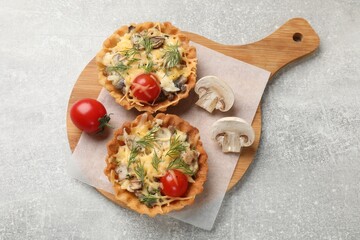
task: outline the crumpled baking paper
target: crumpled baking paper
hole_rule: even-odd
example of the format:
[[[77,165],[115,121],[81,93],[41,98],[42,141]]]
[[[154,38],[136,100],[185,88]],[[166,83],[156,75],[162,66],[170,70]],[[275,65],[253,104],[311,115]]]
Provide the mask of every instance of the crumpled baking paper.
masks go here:
[[[175,114],[181,117],[200,130],[201,141],[208,155],[208,162],[209,170],[203,193],[197,196],[194,204],[179,211],[169,213],[168,215],[182,221],[207,230],[211,230],[213,226],[237,162],[239,158],[239,154],[232,153],[224,154],[219,146],[211,138],[211,127],[214,122],[222,117],[235,116],[245,119],[248,123],[252,123],[255,114],[270,75],[268,71],[227,56],[198,44],[190,43],[197,48],[198,64],[197,78],[210,75],[216,76],[228,83],[235,93],[235,104],[228,112],[223,113],[216,110],[211,114],[194,104],[199,99],[193,90],[189,97],[180,101],[178,105],[168,108],[167,113]],[[113,137],[110,133],[105,137],[97,137],[83,133],[67,165],[68,172],[72,177],[92,186],[98,189],[113,193],[112,187],[103,171],[106,165],[105,160],[107,154],[106,145]],[[117,104],[104,88],[97,99],[106,107],[108,113],[112,113],[111,125],[118,128],[126,121],[132,121],[140,113],[135,110],[126,110]]]

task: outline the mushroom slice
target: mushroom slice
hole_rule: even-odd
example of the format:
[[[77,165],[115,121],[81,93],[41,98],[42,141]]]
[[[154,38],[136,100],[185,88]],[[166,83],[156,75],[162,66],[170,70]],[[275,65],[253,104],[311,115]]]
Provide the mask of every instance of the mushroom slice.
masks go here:
[[[141,34],[137,33],[136,33],[131,36],[131,40],[132,44],[140,50],[144,49],[143,46],[140,45],[140,41],[141,42],[143,38]]]
[[[121,91],[124,96],[126,93],[126,86],[124,78],[120,77],[122,76],[110,75],[108,78],[108,80],[112,80],[112,83],[115,88]]]
[[[227,111],[233,106],[235,97],[233,92],[229,85],[224,81],[221,80],[215,76],[206,76],[197,81],[195,88],[195,92],[199,95],[199,99],[195,104],[203,108],[209,112],[212,113],[214,109],[218,109],[223,112]]]
[[[218,142],[222,147],[222,151],[226,153],[229,152],[240,152],[242,147],[247,147],[251,145],[254,141],[255,137],[255,133],[253,129],[250,124],[249,124],[243,119],[235,117],[225,117],[216,121],[212,126],[212,139]]]
[[[172,134],[170,130],[167,128],[160,128],[155,134],[156,139],[160,141],[169,141],[169,138],[170,140]]]
[[[115,169],[115,171],[118,175],[118,180],[120,181],[126,179],[128,172],[128,170],[126,166],[124,165],[119,165],[121,166],[117,166]]]
[[[159,36],[153,36],[155,37],[150,37],[150,43],[152,44],[152,48],[155,49],[159,48],[163,45],[165,41],[165,37]]]
[[[135,192],[133,191],[138,190],[142,188],[142,183],[141,181],[137,179],[132,179],[134,180],[130,180],[129,183],[129,184],[126,189],[130,192]]]

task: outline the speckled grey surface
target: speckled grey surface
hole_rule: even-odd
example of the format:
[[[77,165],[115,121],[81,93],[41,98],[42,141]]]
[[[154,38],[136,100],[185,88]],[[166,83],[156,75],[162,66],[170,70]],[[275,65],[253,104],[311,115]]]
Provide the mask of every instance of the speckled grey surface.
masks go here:
[[[360,55],[360,1],[209,1],[186,1],[174,4],[169,1],[101,1],[8,1],[2,0],[0,4],[0,78],[1,82],[0,141],[0,239],[170,239],[217,239],[360,239],[360,234]],[[280,72],[268,86],[263,97],[263,124],[261,144],[254,162],[243,179],[225,198],[214,228],[211,232],[205,231],[166,217],[151,219],[123,209],[108,201],[93,189],[69,178],[64,167],[70,153],[65,128],[65,116],[68,98],[79,73],[98,50],[103,40],[119,26],[130,22],[155,21],[170,21],[182,29],[203,35],[213,40],[227,44],[244,44],[263,38],[292,17],[305,17],[321,37],[321,47],[315,55]]]

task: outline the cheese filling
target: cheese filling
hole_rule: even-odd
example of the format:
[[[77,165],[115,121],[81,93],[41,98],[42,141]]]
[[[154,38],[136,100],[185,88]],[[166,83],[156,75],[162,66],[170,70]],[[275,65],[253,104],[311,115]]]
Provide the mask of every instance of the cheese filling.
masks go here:
[[[128,101],[133,104],[143,105],[144,103],[134,97],[130,88],[134,79],[139,75],[145,73],[151,73],[155,75],[160,82],[162,93],[155,103],[163,101],[167,99],[172,100],[175,94],[186,90],[186,80],[194,70],[192,68],[192,64],[193,59],[187,59],[184,48],[178,35],[164,34],[161,30],[160,23],[153,27],[136,33],[136,28],[129,28],[129,32],[120,37],[116,46],[110,49],[104,56],[102,61],[106,68],[106,72],[107,80],[111,81],[115,88],[120,90]]]
[[[127,133],[124,128],[124,134],[118,137],[118,140],[124,143],[112,157],[112,161],[116,164],[115,172],[117,176],[115,181],[124,189],[135,194],[141,202],[150,207],[157,205],[161,206],[166,204],[170,204],[172,201],[189,198],[176,198],[162,195],[160,178],[169,170],[176,169],[184,173],[187,177],[189,182],[194,182],[193,178],[198,169],[198,162],[199,152],[194,149],[195,147],[189,143],[187,134],[179,130],[172,126],[166,127],[162,127],[162,120],[154,121],[143,121],[138,126],[131,128],[131,132]]]

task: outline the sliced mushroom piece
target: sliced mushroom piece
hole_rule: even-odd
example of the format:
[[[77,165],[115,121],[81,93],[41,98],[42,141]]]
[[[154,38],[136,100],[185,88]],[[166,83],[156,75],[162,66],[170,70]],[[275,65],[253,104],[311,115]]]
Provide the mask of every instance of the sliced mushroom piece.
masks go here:
[[[161,142],[161,149],[164,150],[170,147],[170,141],[169,141],[172,135],[172,132],[167,128],[161,128],[155,133],[155,137],[157,141],[157,142]],[[158,151],[154,150],[157,155],[160,156]]]
[[[195,151],[197,150],[192,150],[188,149],[188,150],[184,152],[181,154],[181,158],[183,159],[185,163],[189,165],[191,171],[195,173],[197,172],[198,168],[198,161],[197,161],[199,156],[199,152]]]
[[[140,50],[143,50],[144,48],[145,47],[140,44],[143,39],[143,36],[141,34],[137,33],[133,34],[131,37],[131,41],[136,48]]]
[[[142,188],[142,183],[141,181],[137,179],[133,179],[132,181],[131,179],[127,188],[128,191],[133,192],[136,190],[138,190]]]
[[[144,36],[138,33],[135,34],[133,34],[131,38],[131,42],[132,42],[136,49],[140,50],[144,50],[145,49],[143,41],[146,41],[143,39],[148,37]],[[150,41],[151,47],[153,49],[157,49],[161,47],[164,43],[165,41],[165,37],[159,36],[154,36],[147,39]]]
[[[174,100],[175,98],[175,93],[169,92],[163,89],[162,88],[162,92],[165,96],[167,100],[168,99],[170,101]]]
[[[133,135],[128,135],[125,137],[125,141],[124,141],[126,145],[127,145],[129,149],[133,149],[131,148],[136,147],[135,142],[135,136]]]
[[[116,65],[121,61],[125,59],[125,57],[118,53],[116,54],[112,57],[113,63],[115,65]]]
[[[222,151],[226,153],[229,152],[240,152],[242,147],[248,147],[254,142],[255,138],[255,133],[253,129],[250,124],[249,124],[243,119],[235,117],[225,117],[216,121],[212,126],[212,139],[217,141],[222,147]]]
[[[173,101],[175,98],[175,94],[174,93],[170,93],[167,97],[167,98],[169,101]]]
[[[187,82],[187,78],[183,75],[182,75],[174,81],[175,85],[179,88]]]
[[[180,90],[182,93],[186,92],[187,88],[187,86],[186,85],[182,85]]]
[[[169,138],[170,140],[172,134],[170,130],[167,128],[160,128],[155,134],[155,138],[160,141],[169,141]]]
[[[153,36],[155,37],[150,37],[150,39],[151,45],[153,49],[157,49],[161,47],[164,43],[165,41],[165,37],[159,36]]]
[[[168,125],[168,130],[170,131],[171,135],[175,133],[176,129],[174,125],[170,125],[169,127]]]
[[[135,196],[139,198],[144,197],[144,195],[143,195],[141,190],[138,190],[134,191]]]
[[[180,89],[181,92],[185,92],[187,90],[186,81],[187,83],[187,78],[182,75],[179,78],[174,81],[175,86]]]
[[[117,80],[113,80],[112,83],[115,88],[119,90],[121,90],[121,91],[124,95],[126,92],[126,87],[124,78],[121,77]]]
[[[118,180],[120,181],[126,179],[128,172],[128,170],[126,166],[124,165],[120,165],[121,166],[117,166],[115,169],[115,173],[116,172],[118,176]]]
[[[185,163],[190,164],[188,165],[192,164],[192,162],[197,160],[199,155],[199,153],[198,152],[194,150],[189,149],[187,150],[181,154],[181,158],[183,159]]]
[[[209,112],[212,113],[214,109],[218,109],[223,112],[227,111],[233,106],[235,98],[232,89],[225,82],[214,76],[206,76],[197,81],[195,88],[195,92],[199,95],[199,99],[195,104],[203,108]]]

